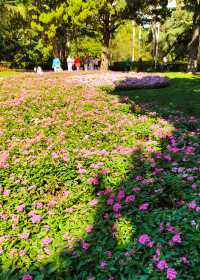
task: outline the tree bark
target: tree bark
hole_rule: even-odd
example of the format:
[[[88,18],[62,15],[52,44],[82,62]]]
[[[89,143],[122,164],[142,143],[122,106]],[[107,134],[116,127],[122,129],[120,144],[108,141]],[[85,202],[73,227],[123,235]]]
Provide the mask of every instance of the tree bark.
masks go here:
[[[136,31],[136,24],[134,20],[132,22],[132,62],[135,62],[135,47],[136,43],[135,45]]]
[[[189,56],[188,71],[192,72],[196,72],[197,70],[198,62],[198,58],[200,39],[200,3],[196,3],[195,5],[195,9],[193,19],[193,26],[192,39],[188,46],[189,48]]]
[[[103,43],[101,59],[101,70],[103,71],[107,71],[109,68],[109,62],[110,58],[109,53],[110,40],[111,36],[109,31],[105,29],[103,39]]]

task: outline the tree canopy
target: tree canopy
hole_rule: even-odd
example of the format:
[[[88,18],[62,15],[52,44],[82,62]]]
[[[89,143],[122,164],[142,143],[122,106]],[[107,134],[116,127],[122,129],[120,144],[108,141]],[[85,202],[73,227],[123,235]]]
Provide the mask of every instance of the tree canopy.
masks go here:
[[[161,34],[159,38],[159,57],[167,53],[172,60],[183,59],[188,55],[189,59],[190,68],[197,69],[197,59],[199,50],[200,26],[200,5],[199,1],[193,0],[177,0],[177,11],[171,11],[168,7],[168,0],[134,0],[104,0],[100,1],[94,0],[68,0],[64,1],[60,0],[22,0],[12,1],[0,0],[0,14],[2,19],[0,23],[0,61],[9,61],[14,67],[31,67],[35,64],[40,63],[44,64],[48,63],[52,56],[59,56],[64,63],[66,61],[66,57],[71,51],[75,54],[87,49],[88,53],[90,48],[84,48],[80,42],[89,42],[94,46],[93,41],[96,41],[98,52],[100,44],[102,48],[101,56],[102,64],[102,69],[107,69],[109,65],[111,45],[111,43],[120,31],[120,26],[127,24],[129,20],[134,20],[136,24],[144,26],[148,25],[153,27],[148,30],[150,35],[159,22]],[[125,33],[120,36],[126,36]]]

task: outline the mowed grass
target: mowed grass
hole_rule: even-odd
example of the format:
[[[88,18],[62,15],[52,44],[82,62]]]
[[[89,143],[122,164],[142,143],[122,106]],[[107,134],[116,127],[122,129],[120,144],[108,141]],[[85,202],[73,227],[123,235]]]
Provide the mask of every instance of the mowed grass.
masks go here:
[[[20,72],[10,71],[6,71],[4,72],[0,72],[0,78],[13,77],[17,76],[21,74]]]
[[[200,116],[200,75],[195,75],[184,73],[167,73],[162,75],[170,77],[170,86],[162,89],[144,89],[125,91],[119,91],[115,93],[128,96],[131,100],[148,103],[157,107],[160,107],[161,112],[164,109],[177,110],[189,115]]]

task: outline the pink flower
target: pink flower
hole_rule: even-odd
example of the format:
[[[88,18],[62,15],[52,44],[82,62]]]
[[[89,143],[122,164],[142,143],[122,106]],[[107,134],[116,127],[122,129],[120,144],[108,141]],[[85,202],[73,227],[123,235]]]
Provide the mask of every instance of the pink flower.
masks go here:
[[[183,264],[188,265],[189,263],[187,256],[182,256],[180,259]]]
[[[196,207],[196,201],[194,200],[192,201],[188,204],[188,208],[191,209],[195,209]]]
[[[106,269],[108,265],[109,264],[105,261],[102,261],[100,264],[101,269]]]
[[[151,241],[146,244],[148,246],[146,247],[152,248],[154,245],[154,243],[155,242]]]
[[[47,246],[52,243],[53,240],[51,240],[53,239],[48,237],[42,240],[42,244],[44,247]]]
[[[112,252],[111,251],[107,251],[106,253],[109,258],[113,257],[112,256]]]
[[[196,207],[196,209],[195,209],[197,213],[200,213],[200,207]]]
[[[25,204],[22,204],[20,205],[16,208],[17,213],[18,212],[22,212],[24,210],[25,206]]]
[[[149,207],[149,203],[144,203],[140,205],[139,208],[141,211],[147,210]]]
[[[125,198],[125,194],[124,190],[121,190],[119,191],[117,196],[119,201],[121,201]]]
[[[112,193],[112,189],[108,188],[106,190],[105,188],[104,195],[112,194],[110,193]]]
[[[69,191],[64,191],[63,194],[64,197],[68,197],[70,193]]]
[[[88,203],[92,206],[96,206],[98,204],[98,200],[96,199],[93,200]]]
[[[136,176],[135,179],[137,181],[142,181],[144,179],[143,176]]]
[[[25,239],[24,240],[28,239],[30,234],[28,233],[23,233],[19,235],[21,239]]]
[[[150,237],[146,234],[142,234],[139,238],[139,240],[138,240],[140,244],[144,245],[148,243],[149,241],[150,243]]]
[[[0,247],[0,255],[2,255],[4,251],[2,247]]]
[[[3,192],[3,196],[6,197],[8,197],[10,193],[10,190],[4,190]]]
[[[32,218],[32,222],[33,224],[37,224],[41,222],[40,221],[43,219],[38,215],[33,215]]]
[[[7,167],[7,162],[9,158],[9,153],[7,151],[3,151],[1,152],[0,153],[0,168],[4,168]]]
[[[128,204],[134,201],[135,200],[135,196],[134,195],[130,195],[126,197],[126,203]]]
[[[31,217],[35,215],[36,215],[35,211],[30,211],[28,214],[29,217]]]
[[[102,175],[106,175],[109,174],[109,170],[107,169],[103,169],[101,172]]]
[[[48,207],[53,207],[58,203],[54,200],[52,200],[48,202]]]
[[[156,267],[160,270],[163,270],[167,268],[168,268],[167,262],[165,260],[161,260],[157,263]]]
[[[194,178],[191,176],[189,176],[185,179],[190,182],[193,181]]]
[[[82,239],[81,244],[82,248],[86,251],[90,248],[90,244],[87,242],[83,240]]]
[[[170,268],[168,268],[167,271],[167,279],[171,280],[176,279],[177,273],[175,270],[176,269]]]
[[[121,205],[118,203],[117,203],[113,205],[113,211],[115,212],[119,212],[121,208]]]
[[[108,197],[107,204],[107,205],[111,205],[111,207],[114,203],[114,199],[115,198],[111,197],[109,199]]]
[[[136,187],[137,188],[133,188],[132,191],[136,193],[140,192],[141,189]]]
[[[24,275],[21,280],[32,280],[33,279],[31,275]]]
[[[192,184],[192,189],[195,189],[193,190],[197,189],[198,185],[195,183]]]
[[[93,230],[93,225],[87,225],[86,230],[86,232],[90,234]]]
[[[97,186],[95,185],[99,185],[99,183],[100,183],[98,178],[92,178],[89,180],[90,184]]]
[[[74,210],[71,206],[69,209],[68,207],[65,211],[70,214],[74,212]]]
[[[180,244],[182,241],[180,235],[181,234],[177,234],[173,236],[172,239],[172,243],[176,244]]]
[[[42,202],[35,202],[31,205],[34,207],[39,208],[43,208],[43,206],[44,206]]]

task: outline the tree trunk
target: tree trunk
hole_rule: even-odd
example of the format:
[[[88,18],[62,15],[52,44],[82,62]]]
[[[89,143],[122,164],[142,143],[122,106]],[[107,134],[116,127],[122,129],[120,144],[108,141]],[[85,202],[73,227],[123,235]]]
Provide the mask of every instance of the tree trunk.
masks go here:
[[[135,62],[135,47],[136,43],[135,45],[136,31],[136,25],[135,21],[132,21],[132,62]]]
[[[110,37],[110,33],[109,31],[105,29],[104,34],[103,41],[103,45],[101,59],[101,70],[103,71],[107,71],[109,68],[109,59],[110,61],[109,53]]]
[[[143,59],[142,58],[142,25],[139,25],[139,29],[138,40],[139,44],[138,48],[139,48],[138,52],[139,60]]]
[[[153,54],[154,64],[154,68],[157,69],[158,63],[159,46],[160,30],[160,24],[159,22],[155,22],[152,24],[152,28],[153,42]]]
[[[199,46],[200,40],[200,3],[196,3],[195,8],[193,19],[193,26],[192,39],[188,46],[189,48],[189,56],[188,71],[192,72],[196,72],[197,71],[198,61]]]

